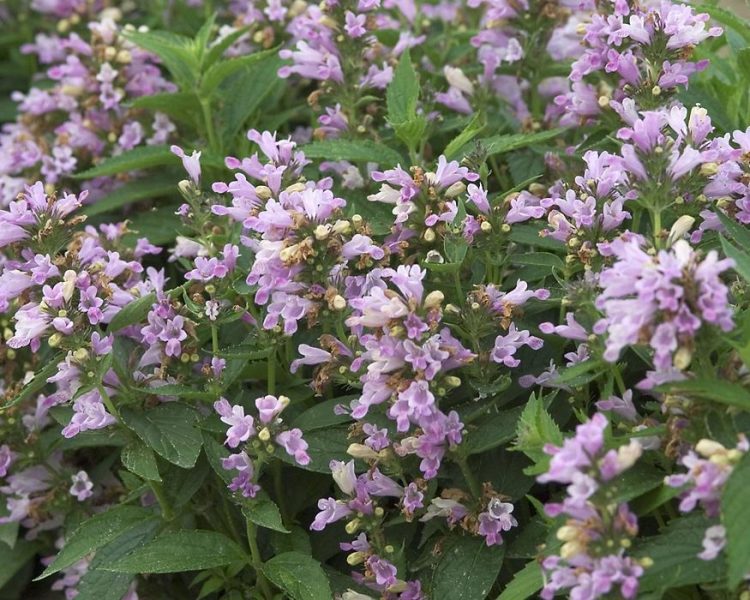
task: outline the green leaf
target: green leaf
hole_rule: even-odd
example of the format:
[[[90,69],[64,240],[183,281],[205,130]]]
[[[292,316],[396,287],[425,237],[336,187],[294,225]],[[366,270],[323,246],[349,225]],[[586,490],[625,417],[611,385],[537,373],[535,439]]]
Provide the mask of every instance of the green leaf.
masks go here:
[[[116,332],[128,326],[140,323],[144,320],[156,301],[156,294],[152,292],[135,300],[124,307],[114,316],[108,326],[108,333]]]
[[[7,409],[28,399],[34,395],[47,385],[47,379],[57,372],[58,368],[57,365],[63,359],[63,354],[54,354],[41,370],[37,371],[33,379],[26,384],[18,395],[14,398],[0,407],[0,412]]]
[[[227,147],[232,147],[235,138],[246,121],[261,105],[264,100],[284,87],[284,81],[277,76],[277,71],[284,62],[276,55],[238,72],[232,77],[228,79],[223,96],[224,102],[219,113],[221,124],[221,137]]]
[[[447,544],[442,556],[435,569],[432,581],[431,597],[455,600],[484,600],[490,591],[503,563],[505,546],[487,546],[483,538],[474,536],[456,537],[453,543]]]
[[[117,188],[95,203],[85,207],[82,212],[89,217],[103,213],[116,210],[133,203],[148,199],[154,199],[176,191],[176,187],[173,181],[167,180],[162,176],[154,176],[129,182]]]
[[[481,453],[511,441],[515,437],[517,424],[524,407],[517,407],[508,410],[504,410],[479,421],[478,427],[474,428],[468,424],[465,439],[460,448],[468,454],[476,454]]]
[[[0,543],[0,588],[3,588],[8,582],[12,581],[14,577],[18,572],[40,549],[39,543],[23,540],[19,540],[13,548]]]
[[[346,414],[335,414],[334,407],[339,404],[347,404],[356,396],[342,396],[318,403],[298,415],[292,422],[292,427],[297,427],[307,432],[312,430],[319,429],[350,422],[352,419],[350,415]]]
[[[199,59],[193,40],[184,36],[164,31],[150,31],[146,32],[130,31],[123,31],[123,35],[138,46],[155,54],[159,57],[184,91],[192,91],[194,85],[197,80],[200,69]]]
[[[145,394],[172,397],[177,397],[189,399],[196,399],[203,400],[212,398],[212,394],[188,385],[180,384],[167,384],[157,387],[148,387],[138,388],[136,390]]]
[[[127,407],[123,408],[121,412],[122,419],[126,426],[133,430],[143,442],[166,460],[183,468],[190,468],[194,466],[200,453],[202,442],[201,432],[194,426],[198,415],[191,407],[175,402],[169,402],[144,411],[140,411]]]
[[[741,275],[746,281],[750,281],[750,255],[740,250],[730,243],[724,236],[720,236],[721,244],[725,255],[734,261],[734,270]]]
[[[535,595],[543,586],[543,578],[540,564],[535,559],[525,564],[523,568],[515,573],[513,578],[508,584],[500,595],[496,600],[525,600]]]
[[[738,223],[738,222],[721,211],[716,211],[716,215],[726,230],[726,234],[730,237],[742,248],[750,248],[750,229],[749,229]]]
[[[308,465],[302,466],[298,465],[295,460],[279,447],[275,453],[276,457],[291,465],[307,470],[322,473],[330,473],[329,464],[331,460],[348,460],[349,458],[346,452],[349,444],[348,439],[348,427],[340,426],[304,432],[304,439],[309,444],[308,453],[312,459]]]
[[[654,563],[646,569],[640,580],[639,593],[651,591],[662,591],[672,588],[719,580],[724,577],[725,561],[721,555],[712,561],[704,561],[697,556],[703,549],[702,542],[705,530],[714,523],[699,514],[672,520],[660,534],[639,542],[634,553],[637,558],[649,557]]]
[[[225,36],[219,41],[215,42],[205,54],[203,63],[204,67],[209,67],[222,57],[225,51],[233,44],[249,31],[250,27],[241,27],[236,29],[232,32]]]
[[[153,451],[141,441],[138,440],[131,443],[123,449],[121,456],[121,461],[126,468],[133,473],[146,480],[155,481],[161,481],[155,457]]]
[[[511,260],[514,264],[521,265],[529,265],[549,267],[555,267],[559,269],[564,269],[565,266],[563,260],[556,254],[548,252],[529,252],[524,254],[520,254],[512,256]]]
[[[82,558],[120,536],[129,530],[146,522],[158,520],[153,513],[143,508],[132,506],[119,506],[102,513],[100,513],[85,521],[67,537],[65,545],[52,562],[37,579],[45,578],[74,564]]]
[[[280,512],[277,506],[271,499],[264,495],[259,494],[256,498],[248,500],[243,504],[242,510],[243,514],[247,520],[260,526],[283,533],[289,533],[289,530],[284,526]]]
[[[726,549],[728,565],[728,581],[731,588],[737,587],[750,570],[750,516],[750,502],[748,502],[748,489],[750,489],[750,453],[745,453],[739,462],[734,468],[725,486],[721,499],[722,519],[726,527],[727,542]]]
[[[444,154],[449,161],[458,156],[460,150],[480,133],[485,128],[486,120],[482,114],[478,112],[475,113],[466,126],[445,148]]]
[[[499,135],[481,140],[481,143],[485,150],[487,156],[491,156],[501,154],[547,141],[560,136],[566,129],[559,128],[533,133],[524,133]]]
[[[202,75],[199,87],[199,95],[206,98],[213,94],[216,90],[228,77],[237,72],[260,62],[271,56],[276,55],[277,49],[273,48],[267,50],[247,55],[225,59],[215,63]]]
[[[91,179],[97,177],[113,175],[147,168],[172,164],[176,164],[177,157],[171,152],[168,146],[160,145],[156,146],[140,146],[116,156],[107,158],[94,167],[74,175],[74,179]]]
[[[394,166],[403,160],[399,153],[387,146],[368,140],[336,140],[315,141],[301,147],[307,158],[316,158],[330,160],[343,160],[365,162],[374,162],[381,165]]]
[[[139,523],[104,546],[98,549],[85,574],[77,585],[78,594],[76,598],[80,600],[122,600],[133,578],[132,574],[118,573],[103,570],[102,567],[114,561],[154,538],[161,523],[157,518]]]
[[[409,50],[407,48],[402,54],[392,80],[386,89],[386,101],[388,113],[388,120],[393,124],[400,124],[412,120],[416,115],[416,109],[420,91],[418,76],[413,67]]]
[[[543,396],[533,393],[525,406],[518,421],[517,430],[517,440],[513,449],[521,451],[536,462],[544,461],[547,456],[543,451],[544,445],[548,443],[561,446],[563,442],[563,435],[559,427],[547,410]]]
[[[734,12],[709,4],[692,5],[696,12],[705,12],[711,15],[711,17],[720,23],[730,28],[743,37],[746,42],[750,42],[750,24]]]
[[[311,557],[296,551],[292,551],[277,555],[266,562],[262,567],[263,573],[272,583],[281,589],[293,600],[321,600],[333,597],[329,583],[325,573],[319,563]]]
[[[196,530],[183,530],[165,533],[110,564],[103,566],[104,570],[127,573],[169,573],[200,570],[224,566],[245,559],[242,549],[232,540],[219,532]]]
[[[163,113],[171,119],[180,123],[184,123],[192,127],[197,127],[197,120],[201,110],[197,97],[193,91],[187,91],[183,92],[166,92],[143,96],[133,99],[129,104],[134,108]]]
[[[560,370],[559,374],[555,379],[555,384],[566,385],[576,387],[584,385],[597,378],[607,367],[602,361],[594,359],[590,359],[574,365]]]
[[[703,399],[740,408],[750,411],[750,392],[740,384],[714,378],[699,378],[665,384],[660,389],[683,393]]]

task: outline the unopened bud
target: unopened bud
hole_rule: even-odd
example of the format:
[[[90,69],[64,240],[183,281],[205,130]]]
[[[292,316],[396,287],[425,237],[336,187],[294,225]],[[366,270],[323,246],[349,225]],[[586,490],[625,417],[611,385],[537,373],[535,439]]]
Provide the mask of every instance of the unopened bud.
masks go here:
[[[652,89],[651,91],[652,95],[657,96],[661,95],[662,91],[662,89],[657,85],[655,85]]]
[[[601,108],[605,108],[609,106],[610,102],[610,98],[604,95],[603,95],[598,98],[598,104]]]
[[[561,541],[571,541],[576,539],[578,535],[578,529],[574,527],[566,525],[561,527],[557,530],[556,535],[557,539]]]
[[[504,233],[507,233],[511,231],[511,226],[507,223],[503,223],[501,227],[501,231]]]
[[[351,218],[351,222],[355,227],[359,227],[363,224],[364,220],[362,216],[358,214],[354,214]]]
[[[287,187],[285,191],[289,193],[293,193],[297,192],[298,193],[302,192],[306,189],[306,185],[301,182],[297,182]]]
[[[345,309],[347,305],[346,299],[342,295],[337,294],[333,299],[332,303],[331,303],[334,310],[340,311]]]
[[[682,239],[685,234],[691,229],[695,221],[695,218],[689,215],[682,215],[673,225],[670,230],[667,242],[668,247],[672,246],[676,241]]]
[[[123,49],[118,52],[115,59],[119,63],[124,64],[128,64],[132,62],[132,56],[130,51]]]
[[[706,458],[709,458],[718,453],[726,453],[726,448],[720,443],[713,440],[703,438],[697,443],[695,447],[696,452]]]
[[[445,196],[448,198],[455,198],[463,193],[466,189],[466,185],[461,181],[457,181],[450,186],[448,188],[445,192]]]
[[[290,401],[289,397],[283,395],[279,395],[281,396],[278,396],[278,401],[281,407],[281,410],[285,409],[290,403]]]
[[[423,238],[426,242],[431,243],[435,241],[436,237],[435,231],[431,228],[427,228],[423,234]]]
[[[320,241],[326,239],[329,235],[331,231],[331,226],[327,224],[320,224],[315,228],[314,233],[315,238]]]
[[[64,300],[69,302],[72,297],[75,290],[75,286],[77,275],[75,271],[71,270],[67,270],[63,276],[63,287],[62,292]]]
[[[105,48],[104,53],[104,59],[107,61],[111,61],[116,57],[117,53],[117,49],[111,46],[109,46]]]
[[[258,437],[262,442],[266,442],[270,440],[271,436],[269,429],[265,427],[258,433]]]
[[[692,358],[692,352],[689,348],[685,347],[680,347],[675,354],[673,358],[673,364],[676,369],[680,371],[683,371],[688,368],[691,362]]]
[[[424,307],[427,309],[439,308],[441,305],[445,297],[443,293],[439,290],[434,290],[427,295],[424,301]]]
[[[359,528],[361,521],[357,518],[353,519],[353,520],[348,522],[345,527],[346,532],[350,535],[354,534]]]
[[[347,449],[347,454],[355,458],[371,460],[377,459],[378,457],[377,453],[369,447],[363,444],[355,443],[351,443]]]
[[[480,226],[481,231],[485,233],[488,233],[492,231],[492,224],[488,221],[482,221],[481,225]]]
[[[360,564],[365,561],[366,555],[364,552],[358,551],[352,553],[348,555],[346,559],[347,563],[351,566],[355,566]]]
[[[79,348],[73,353],[73,357],[76,361],[81,362],[86,361],[89,357],[89,351],[85,348]]]
[[[347,220],[337,220],[333,226],[333,231],[337,234],[343,235],[348,234],[351,230],[351,223]]]
[[[62,340],[62,335],[59,333],[54,333],[48,340],[48,344],[49,346],[54,348],[58,347]]]
[[[714,176],[718,171],[718,163],[714,162],[709,162],[701,165],[700,170],[700,174],[706,177]]]
[[[448,376],[444,379],[445,385],[446,385],[452,388],[456,388],[460,386],[462,382],[460,378],[456,376],[450,375],[452,376]]]
[[[270,188],[264,185],[260,185],[255,188],[255,193],[258,198],[262,200],[269,200],[272,196],[272,192]]]

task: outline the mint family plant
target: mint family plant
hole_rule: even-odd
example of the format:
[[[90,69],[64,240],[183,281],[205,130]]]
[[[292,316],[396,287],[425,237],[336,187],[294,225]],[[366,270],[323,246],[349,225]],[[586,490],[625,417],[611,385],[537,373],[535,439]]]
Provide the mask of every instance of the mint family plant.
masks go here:
[[[0,289],[2,381],[0,411],[0,597],[93,599],[181,598],[322,600],[744,598],[750,594],[750,445],[750,293],[750,24],[718,3],[611,0],[294,0],[135,2],[37,0],[7,3],[0,11],[4,101],[0,105]]]

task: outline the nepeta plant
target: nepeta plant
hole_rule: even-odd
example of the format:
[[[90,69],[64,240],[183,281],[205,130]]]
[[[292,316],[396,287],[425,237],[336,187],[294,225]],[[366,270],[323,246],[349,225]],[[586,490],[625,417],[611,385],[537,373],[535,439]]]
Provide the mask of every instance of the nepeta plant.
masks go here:
[[[11,76],[0,138],[0,392],[0,593],[1,597],[278,599],[313,600],[744,598],[750,591],[748,414],[750,235],[750,105],[747,98],[749,26],[729,10],[671,2],[330,0],[112,3],[65,1],[14,2],[0,17],[8,36],[0,41],[0,58]]]

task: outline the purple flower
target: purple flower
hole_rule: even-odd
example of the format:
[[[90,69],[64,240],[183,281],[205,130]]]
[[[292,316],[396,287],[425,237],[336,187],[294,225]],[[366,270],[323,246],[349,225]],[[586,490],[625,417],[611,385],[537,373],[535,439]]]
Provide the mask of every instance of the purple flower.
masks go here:
[[[71,477],[72,484],[68,492],[75,497],[80,502],[85,500],[93,495],[93,485],[86,471],[82,470],[72,476]]]
[[[297,463],[303,466],[308,465],[311,460],[310,456],[306,452],[308,445],[302,438],[302,432],[299,428],[295,428],[277,434],[275,440],[288,454],[294,458]]]
[[[182,161],[183,166],[193,182],[196,186],[200,186],[201,168],[200,164],[201,152],[199,151],[195,151],[189,156],[186,155],[183,149],[176,145],[172,145],[170,149],[172,153],[179,157]]]
[[[252,416],[244,414],[244,408],[239,405],[230,405],[226,399],[222,398],[214,403],[214,409],[221,417],[221,421],[230,426],[226,433],[226,438],[225,443],[231,448],[237,448],[242,442],[246,442],[251,436],[255,435],[254,420]]]

